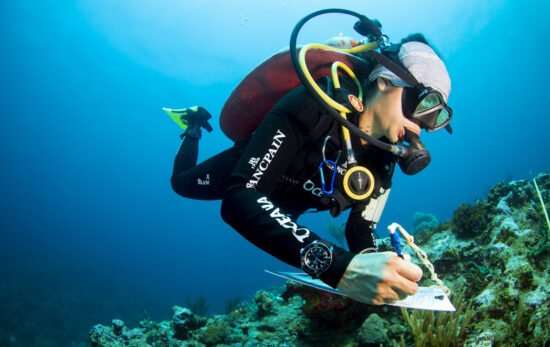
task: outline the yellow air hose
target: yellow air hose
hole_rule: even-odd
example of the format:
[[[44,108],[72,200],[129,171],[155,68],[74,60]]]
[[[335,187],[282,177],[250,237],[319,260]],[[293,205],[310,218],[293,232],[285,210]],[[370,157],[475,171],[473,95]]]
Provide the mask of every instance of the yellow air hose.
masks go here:
[[[341,49],[320,44],[309,44],[305,46],[300,50],[299,57],[299,63],[306,78],[314,89],[329,105],[335,109],[340,112],[348,113],[352,112],[348,108],[336,102],[325,93],[317,84],[314,80],[309,71],[307,67],[305,58],[306,54],[309,49],[320,49],[345,53],[351,54],[355,54],[364,51],[378,48],[378,44],[375,42],[371,42],[349,49]]]

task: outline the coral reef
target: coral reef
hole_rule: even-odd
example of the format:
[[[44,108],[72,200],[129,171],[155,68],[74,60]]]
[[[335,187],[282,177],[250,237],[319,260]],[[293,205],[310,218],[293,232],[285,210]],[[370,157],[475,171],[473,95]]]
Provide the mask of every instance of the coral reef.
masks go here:
[[[466,300],[471,301],[474,314],[464,344],[470,346],[490,345],[531,346],[538,345],[543,346],[549,339],[549,322],[550,284],[549,279],[550,261],[550,249],[546,248],[535,254],[534,250],[544,241],[547,228],[542,210],[532,181],[513,181],[508,183],[502,182],[492,188],[486,200],[478,201],[474,205],[464,204],[455,211],[453,220],[444,228],[440,227],[434,231],[423,232],[422,239],[426,241],[420,245],[428,254],[438,272],[450,288],[464,287]],[[543,198],[546,202],[550,191],[550,175],[541,174],[536,177]],[[522,322],[515,325],[509,325],[511,319]]]
[[[415,338],[415,346],[424,346],[428,345],[442,347],[455,346],[460,345],[466,335],[466,328],[468,328],[474,312],[471,307],[471,302],[464,311],[463,290],[459,294],[454,296],[453,304],[456,308],[456,312],[441,312],[435,313],[431,311],[414,310],[413,314],[409,315],[408,310],[403,308],[401,309],[403,316]]]
[[[453,221],[453,231],[456,236],[462,239],[473,238],[485,229],[490,220],[490,214],[492,211],[486,202],[480,201],[482,202],[477,202],[473,205],[468,203],[464,203],[454,212]]]
[[[542,207],[542,211],[544,214],[546,222],[548,228],[548,232],[546,233],[543,232],[543,239],[538,247],[533,251],[534,255],[538,255],[541,251],[548,247],[550,247],[550,220],[548,215],[546,206],[542,197],[542,195],[539,189],[537,184],[536,179],[533,179],[533,183],[537,192],[538,197]]]
[[[227,300],[226,301],[225,309],[224,313],[227,314],[231,313],[239,307],[243,301],[244,300],[240,297],[235,297],[237,298],[231,298]]]
[[[201,295],[194,300],[188,297],[186,299],[186,306],[194,313],[198,315],[205,316],[207,313],[210,306],[208,303],[206,298],[202,295]]]
[[[434,215],[428,213],[424,213],[419,211],[413,215],[413,229],[412,233],[415,234],[421,231],[428,231],[434,229],[438,227],[440,223]]]
[[[550,175],[542,174],[535,178],[541,193],[538,194],[532,181],[514,181],[495,185],[486,199],[461,206],[455,211],[453,220],[434,227],[422,228],[415,236],[415,243],[426,252],[439,276],[453,293],[451,297],[458,311],[454,313],[436,313],[428,311],[409,310],[405,312],[391,306],[375,306],[360,304],[348,298],[324,292],[290,282],[283,286],[257,292],[252,301],[227,304],[231,312],[224,315],[203,316],[188,308],[174,306],[172,320],[156,323],[144,318],[136,328],[128,329],[121,320],[113,320],[110,326],[96,325],[90,332],[91,346],[351,346],[421,346],[550,346],[550,280],[550,247],[543,246],[548,240],[548,230],[539,197],[545,202],[550,201]],[[426,270],[421,285],[426,286],[433,284]],[[389,247],[389,239],[383,239],[380,246],[381,250]],[[404,244],[404,251],[413,255],[413,250]]]

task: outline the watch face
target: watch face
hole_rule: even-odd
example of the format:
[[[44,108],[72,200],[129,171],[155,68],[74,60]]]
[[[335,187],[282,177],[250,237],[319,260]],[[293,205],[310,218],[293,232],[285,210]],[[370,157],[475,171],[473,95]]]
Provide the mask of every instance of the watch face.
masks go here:
[[[309,274],[315,277],[319,275],[329,267],[331,263],[332,259],[332,249],[326,245],[322,243],[318,242],[314,242],[303,249],[302,258],[301,260],[302,264],[302,269]]]
[[[313,247],[308,250],[304,255],[304,262],[309,268],[313,270],[318,271],[322,270],[327,264],[330,258],[330,254],[326,248],[317,246],[318,247]]]

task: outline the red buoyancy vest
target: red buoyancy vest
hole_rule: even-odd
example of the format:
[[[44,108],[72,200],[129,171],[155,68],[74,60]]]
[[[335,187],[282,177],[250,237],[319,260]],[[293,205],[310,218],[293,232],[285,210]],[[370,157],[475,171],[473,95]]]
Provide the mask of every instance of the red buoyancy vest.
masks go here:
[[[233,141],[240,141],[246,139],[259,125],[264,117],[273,106],[288,92],[302,84],[293,67],[289,50],[275,54],[263,62],[245,77],[234,90],[225,103],[220,116],[220,126],[223,132]],[[364,68],[364,61],[352,55],[340,52],[318,49],[312,49],[307,52],[306,60],[308,69],[314,80],[318,79],[323,76],[331,76],[331,66],[333,62],[338,61],[345,63],[352,69]]]

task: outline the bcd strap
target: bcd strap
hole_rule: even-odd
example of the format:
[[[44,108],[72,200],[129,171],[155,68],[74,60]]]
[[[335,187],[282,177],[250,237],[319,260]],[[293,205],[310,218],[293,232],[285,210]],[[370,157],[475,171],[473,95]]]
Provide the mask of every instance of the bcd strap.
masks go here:
[[[322,109],[318,119],[313,126],[302,120],[299,122],[302,127],[307,134],[307,140],[308,144],[304,149],[309,150],[317,145],[318,141],[328,133],[330,132],[333,126],[336,122],[332,116],[327,113],[324,109]],[[324,89],[326,90],[327,95],[333,97],[333,86],[332,79],[327,76],[323,76],[318,80],[318,84]],[[308,122],[311,123],[311,120]]]
[[[330,129],[334,120],[332,116],[328,114],[324,109],[320,116],[319,120],[314,127],[310,132],[309,136],[309,140],[314,143],[321,139],[321,137],[327,133]],[[326,94],[331,97],[333,96],[333,85],[332,80],[329,76],[324,76],[319,79],[319,82],[325,82],[326,88]]]

